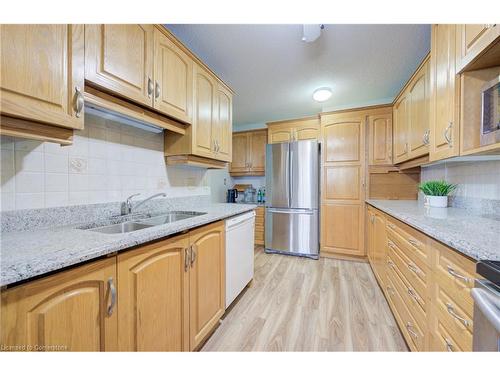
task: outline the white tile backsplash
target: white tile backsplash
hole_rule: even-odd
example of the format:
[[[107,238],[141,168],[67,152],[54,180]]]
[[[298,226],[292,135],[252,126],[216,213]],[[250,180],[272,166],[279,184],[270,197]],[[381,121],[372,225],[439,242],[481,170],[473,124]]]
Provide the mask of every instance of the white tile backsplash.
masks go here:
[[[442,164],[422,168],[421,177],[422,182],[430,180],[443,179],[452,183],[458,184],[458,188],[453,195],[465,198],[471,198],[500,200],[500,160],[492,160],[490,161],[450,162],[446,162]]]
[[[132,194],[140,192],[143,197],[160,192],[165,192],[170,197],[210,194],[209,182],[206,175],[211,173],[204,169],[187,167],[166,167],[163,148],[164,134],[150,132],[90,115],[85,116],[85,130],[75,132],[72,145],[63,147],[58,144],[0,136],[1,166],[1,211],[17,209],[52,207],[69,205],[112,202],[120,201]]]

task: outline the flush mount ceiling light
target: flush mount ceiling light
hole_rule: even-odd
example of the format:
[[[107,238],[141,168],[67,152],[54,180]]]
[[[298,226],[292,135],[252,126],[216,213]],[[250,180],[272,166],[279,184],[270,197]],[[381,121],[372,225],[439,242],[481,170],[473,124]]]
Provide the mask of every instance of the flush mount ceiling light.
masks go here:
[[[313,42],[320,37],[321,33],[321,30],[325,29],[324,28],[324,24],[304,24],[303,27],[303,34],[302,41],[306,42],[307,43],[311,43]]]
[[[326,87],[322,87],[317,89],[313,92],[313,99],[318,102],[323,102],[329,99],[332,95],[332,91],[330,88]]]

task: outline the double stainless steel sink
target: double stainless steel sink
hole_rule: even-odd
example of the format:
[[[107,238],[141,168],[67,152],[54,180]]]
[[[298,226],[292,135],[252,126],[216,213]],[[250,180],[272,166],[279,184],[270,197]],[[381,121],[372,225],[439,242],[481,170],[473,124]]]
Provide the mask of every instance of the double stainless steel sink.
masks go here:
[[[89,228],[79,228],[91,231],[109,234],[122,234],[170,223],[206,214],[205,212],[185,211],[173,211],[153,216],[149,215],[145,218],[135,217],[120,223],[109,225],[108,224],[104,225],[93,226]]]

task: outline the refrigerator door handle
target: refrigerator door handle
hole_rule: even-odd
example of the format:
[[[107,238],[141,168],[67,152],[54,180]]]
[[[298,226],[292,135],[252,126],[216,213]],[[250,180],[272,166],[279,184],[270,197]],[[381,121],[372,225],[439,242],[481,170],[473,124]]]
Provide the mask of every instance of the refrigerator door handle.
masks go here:
[[[314,210],[304,209],[281,209],[273,208],[269,208],[268,207],[267,212],[272,213],[295,214],[298,214],[313,215],[315,211]]]

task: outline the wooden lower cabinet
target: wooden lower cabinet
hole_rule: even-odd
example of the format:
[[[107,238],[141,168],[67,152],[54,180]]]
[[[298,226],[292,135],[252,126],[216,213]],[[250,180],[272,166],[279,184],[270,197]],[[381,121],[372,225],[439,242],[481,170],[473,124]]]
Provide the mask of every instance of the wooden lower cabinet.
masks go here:
[[[171,238],[146,245],[100,260],[4,290],[1,294],[1,321],[0,344],[3,350],[22,351],[26,350],[49,351],[184,351],[197,350],[217,325],[225,310],[225,222],[220,221]]]
[[[118,316],[119,334],[119,350],[124,351],[189,351],[189,269],[185,266],[189,260],[189,235],[181,235],[167,240],[155,243],[118,255],[118,288],[120,292]]]
[[[256,214],[255,219],[255,235],[254,239],[255,241],[255,245],[264,245],[265,243],[265,208],[262,206],[260,206],[255,209]]]
[[[368,207],[367,216],[368,258],[378,281],[386,296],[395,318],[408,345],[412,351],[472,351],[473,320],[473,302],[470,292],[476,277],[474,261],[420,232],[372,207]],[[375,237],[386,239],[385,264],[382,264],[376,254]],[[385,217],[386,226],[375,227],[375,219],[371,220],[377,214]]]
[[[1,295],[1,328],[0,343],[2,350],[25,351],[117,351],[117,301],[113,300],[112,293],[116,292],[116,257],[94,262],[3,291]]]
[[[190,295],[190,349],[195,351],[205,339],[218,324],[225,310],[225,231],[224,222],[219,222],[191,232],[190,239],[191,248],[189,277]]]

